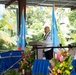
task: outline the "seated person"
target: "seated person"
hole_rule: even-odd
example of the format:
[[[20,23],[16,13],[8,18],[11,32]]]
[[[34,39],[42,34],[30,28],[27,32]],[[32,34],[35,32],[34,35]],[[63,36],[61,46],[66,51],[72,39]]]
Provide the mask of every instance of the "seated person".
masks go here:
[[[71,57],[74,59],[76,56],[76,47],[72,47],[69,43],[68,48],[69,46],[69,54],[71,54]]]

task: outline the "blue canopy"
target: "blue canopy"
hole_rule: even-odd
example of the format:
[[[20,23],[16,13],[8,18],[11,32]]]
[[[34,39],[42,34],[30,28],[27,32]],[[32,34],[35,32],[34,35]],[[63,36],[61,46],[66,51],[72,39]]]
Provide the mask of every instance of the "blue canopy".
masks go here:
[[[15,64],[12,68],[13,69],[15,69],[19,67],[19,66],[18,62],[16,65],[15,63],[20,59],[21,59],[22,53],[24,51],[21,50],[19,51],[11,51],[0,53],[0,73],[4,71],[5,71],[14,64]]]

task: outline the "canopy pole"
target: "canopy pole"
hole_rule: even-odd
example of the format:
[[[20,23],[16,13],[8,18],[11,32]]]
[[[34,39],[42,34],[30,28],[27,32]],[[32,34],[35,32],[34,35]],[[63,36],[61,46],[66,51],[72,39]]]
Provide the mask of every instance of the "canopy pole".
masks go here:
[[[25,17],[26,19],[26,17],[25,13],[26,15],[26,0],[18,0],[18,6],[19,10],[18,8],[19,12],[19,18],[18,31],[18,36],[20,33],[20,25],[22,12],[24,10],[25,15],[24,13]]]

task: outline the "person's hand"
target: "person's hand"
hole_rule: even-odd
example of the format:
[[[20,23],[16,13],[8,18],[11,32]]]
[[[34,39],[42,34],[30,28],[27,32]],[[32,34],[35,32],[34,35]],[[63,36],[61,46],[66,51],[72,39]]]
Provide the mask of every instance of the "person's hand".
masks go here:
[[[54,75],[52,70],[48,65],[48,70],[50,71],[50,75]]]
[[[51,59],[49,62],[50,62],[52,68],[56,65],[54,63]]]

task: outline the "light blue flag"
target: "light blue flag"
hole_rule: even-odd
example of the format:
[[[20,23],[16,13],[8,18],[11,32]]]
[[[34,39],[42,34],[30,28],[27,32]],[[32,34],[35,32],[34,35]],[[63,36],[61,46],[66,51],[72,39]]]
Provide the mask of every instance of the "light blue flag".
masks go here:
[[[59,44],[58,32],[56,21],[55,15],[54,12],[54,6],[52,9],[52,29],[51,27],[52,38],[53,46],[59,46],[60,42]],[[54,52],[56,52],[56,48],[54,48]]]
[[[20,34],[18,42],[18,50],[25,50],[26,42],[25,35],[27,34],[26,25],[26,24],[24,16],[24,12],[22,12],[21,20],[20,29]]]
[[[0,4],[0,21],[2,18],[3,12],[5,8],[6,7],[2,4]]]
[[[42,12],[43,11],[43,7],[41,5],[40,7],[40,12]]]
[[[2,19],[2,13],[0,11],[0,19]]]
[[[2,9],[0,9],[0,21],[2,18],[2,16],[3,12],[2,14]]]

